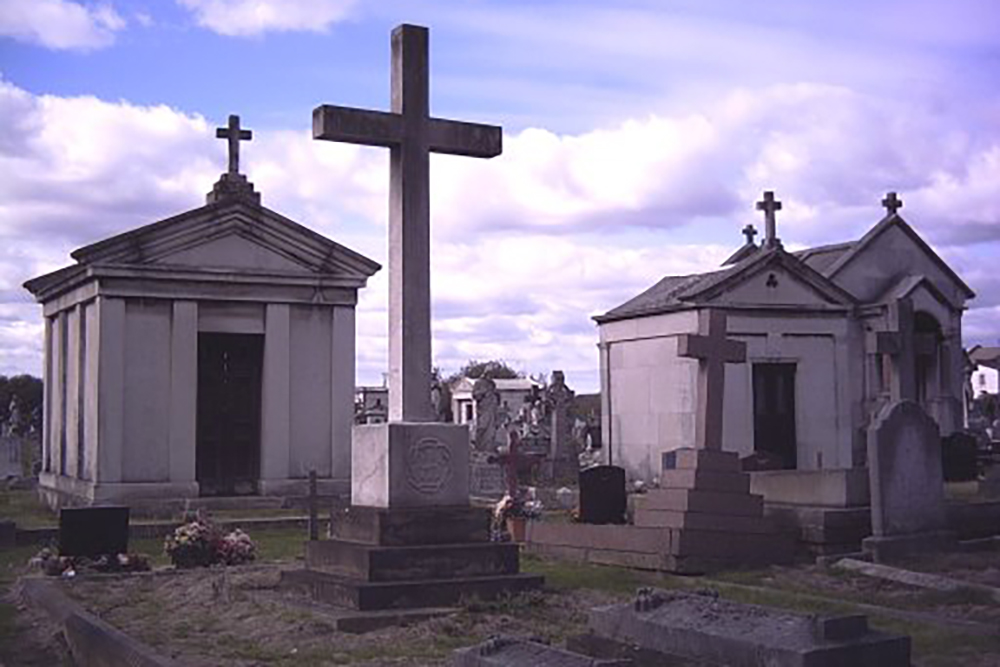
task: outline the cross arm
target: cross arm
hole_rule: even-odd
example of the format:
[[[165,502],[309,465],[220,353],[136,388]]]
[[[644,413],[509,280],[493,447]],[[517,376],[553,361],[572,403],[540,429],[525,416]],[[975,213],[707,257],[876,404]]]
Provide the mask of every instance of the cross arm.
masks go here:
[[[725,363],[742,363],[746,361],[746,344],[741,341],[727,339],[720,341],[709,336],[694,334],[681,334],[678,339],[678,356],[706,360],[715,357]]]
[[[498,126],[441,119],[431,117],[428,130],[429,148],[432,152],[473,157],[490,158],[502,154],[502,129]]]
[[[402,118],[399,114],[331,105],[322,105],[315,108],[313,114],[313,138],[318,139],[374,146],[391,147],[401,144],[403,135],[403,127]]]

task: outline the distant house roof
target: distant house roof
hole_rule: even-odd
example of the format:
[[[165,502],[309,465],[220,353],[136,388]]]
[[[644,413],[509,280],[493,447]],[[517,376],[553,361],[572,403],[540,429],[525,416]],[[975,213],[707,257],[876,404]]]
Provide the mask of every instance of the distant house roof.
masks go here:
[[[1000,347],[986,347],[977,345],[970,349],[968,355],[972,362],[976,364],[985,366],[996,369],[1000,369]]]
[[[512,378],[508,379],[492,379],[498,391],[531,391],[533,387],[541,387],[542,385],[536,381],[529,378]],[[476,379],[465,377],[460,377],[451,386],[452,393],[471,392]]]

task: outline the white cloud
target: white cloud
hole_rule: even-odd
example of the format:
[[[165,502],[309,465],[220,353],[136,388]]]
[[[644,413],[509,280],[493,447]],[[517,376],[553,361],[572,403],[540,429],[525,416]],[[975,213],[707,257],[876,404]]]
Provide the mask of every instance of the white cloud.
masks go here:
[[[257,35],[270,31],[324,31],[333,23],[344,19],[357,0],[176,0],[194,13],[198,24],[225,36],[248,36]]]
[[[993,184],[1000,182],[1000,133],[967,136],[958,121],[835,87],[798,85],[732,92],[701,111],[675,116],[664,113],[573,136],[535,129],[505,136],[505,155],[492,160],[437,156],[432,165],[432,265],[436,364],[451,372],[469,359],[500,357],[531,373],[561,368],[581,392],[597,388],[596,330],[590,318],[628,299],[665,275],[710,270],[742,241],[738,228],[759,216],[751,205],[763,189],[774,189],[785,202],[778,227],[789,246],[855,238],[879,218],[882,193],[893,188],[903,196],[906,218],[944,253],[982,298],[972,302],[965,333],[984,340],[996,339],[1000,319],[990,267],[1000,245],[1000,214]],[[225,164],[224,143],[211,138],[213,125],[200,116],[163,106],[140,106],[88,97],[37,96],[0,80],[0,244],[0,374],[40,367],[38,310],[19,286],[26,279],[69,263],[69,251],[81,245],[199,205]],[[264,204],[385,264],[389,151],[313,141],[305,127],[293,130],[259,130],[242,152],[244,169],[262,193]],[[386,362],[386,270],[381,271],[361,295],[357,321],[359,382],[378,383]]]
[[[109,4],[87,6],[67,0],[1,0],[0,5],[0,35],[54,49],[94,49],[108,46],[114,42],[115,32],[123,29],[127,23]]]

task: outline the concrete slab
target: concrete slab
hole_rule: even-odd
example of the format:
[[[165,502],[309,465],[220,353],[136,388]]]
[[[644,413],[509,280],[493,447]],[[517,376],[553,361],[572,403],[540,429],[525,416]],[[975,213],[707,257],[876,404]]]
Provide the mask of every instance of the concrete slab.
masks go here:
[[[537,642],[518,638],[494,637],[480,644],[455,650],[449,664],[455,667],[632,667],[632,661],[627,659],[608,659],[594,658]]]

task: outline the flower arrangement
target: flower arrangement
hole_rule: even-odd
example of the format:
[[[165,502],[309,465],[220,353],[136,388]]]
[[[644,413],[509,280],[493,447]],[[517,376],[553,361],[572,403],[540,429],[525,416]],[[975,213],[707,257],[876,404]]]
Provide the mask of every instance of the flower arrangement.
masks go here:
[[[181,568],[205,567],[216,564],[236,565],[254,561],[256,553],[256,545],[248,535],[238,528],[227,534],[207,518],[199,514],[192,520],[176,528],[173,534],[167,536],[164,545],[164,550],[175,566]]]
[[[520,495],[516,497],[506,493],[494,507],[491,531],[491,536],[494,541],[505,541],[510,539],[508,532],[508,519],[533,519],[541,517],[542,503],[537,500],[529,500]]]
[[[51,548],[44,548],[29,560],[29,566],[40,569],[47,575],[51,576],[74,577],[77,573],[89,570],[102,573],[137,572],[150,571],[149,559],[143,554],[121,554],[103,555],[93,559],[81,556],[75,557],[57,555]]]

